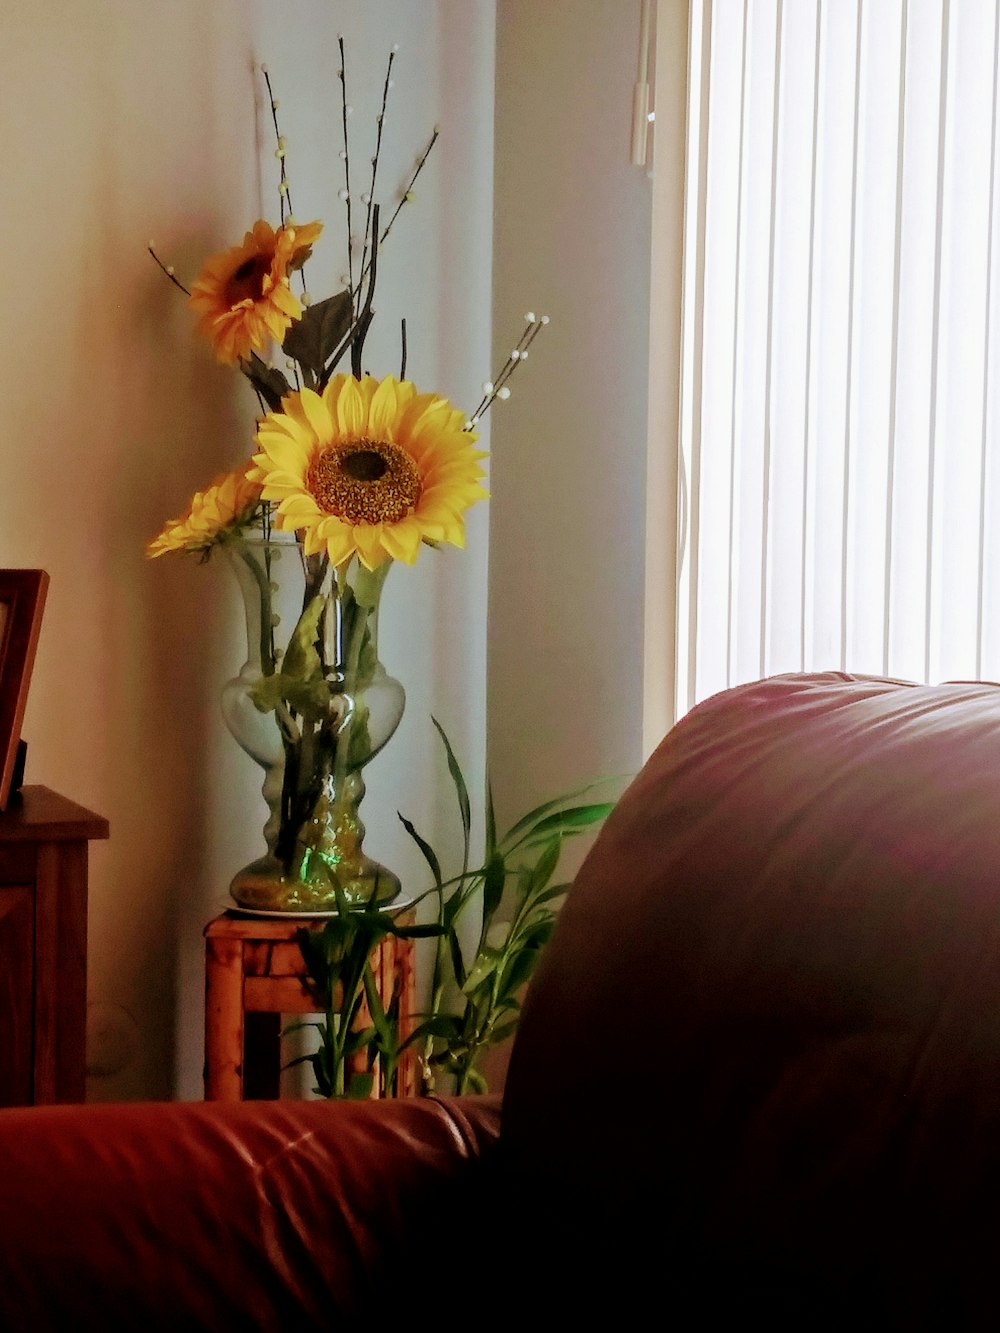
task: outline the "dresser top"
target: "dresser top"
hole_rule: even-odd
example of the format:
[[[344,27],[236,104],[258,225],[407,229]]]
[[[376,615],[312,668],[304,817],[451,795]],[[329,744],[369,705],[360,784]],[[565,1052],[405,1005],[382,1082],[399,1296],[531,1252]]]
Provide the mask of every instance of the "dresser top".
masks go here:
[[[0,812],[0,842],[33,842],[105,839],[109,836],[108,820],[44,786],[28,785],[10,797],[6,811]]]

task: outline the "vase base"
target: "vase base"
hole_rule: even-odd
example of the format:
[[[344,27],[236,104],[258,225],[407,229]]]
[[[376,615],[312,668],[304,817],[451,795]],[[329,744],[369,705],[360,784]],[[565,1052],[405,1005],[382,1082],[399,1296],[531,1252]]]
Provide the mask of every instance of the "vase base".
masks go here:
[[[342,866],[335,881],[328,873],[301,879],[285,873],[277,862],[264,858],[239,871],[230,885],[230,895],[240,907],[256,911],[310,913],[328,913],[337,911],[339,895],[353,908],[371,904],[381,907],[389,905],[401,894],[401,883],[398,877],[384,866],[364,858],[364,864],[351,874]]]

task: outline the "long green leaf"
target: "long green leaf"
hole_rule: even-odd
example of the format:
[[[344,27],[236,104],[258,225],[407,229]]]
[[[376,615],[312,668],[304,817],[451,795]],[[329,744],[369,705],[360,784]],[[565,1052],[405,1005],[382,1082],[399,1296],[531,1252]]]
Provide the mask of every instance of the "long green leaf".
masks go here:
[[[515,1018],[490,1030],[490,1044],[496,1044],[504,1040],[516,1030],[518,1020],[516,1016]]]
[[[521,834],[551,812],[560,808],[584,795],[600,783],[591,782],[561,797],[550,800],[534,808],[515,823],[507,832],[501,841],[501,846],[506,849]]]
[[[395,1034],[387,1016],[370,963],[365,968],[363,979],[365,992],[374,1027],[385,1052],[392,1052],[395,1046]]]
[[[448,942],[455,979],[459,987],[464,987],[466,976],[466,971],[460,943],[457,934],[451,930],[448,934]]]
[[[526,901],[533,902],[538,893],[542,891],[548,884],[554,873],[559,861],[562,849],[562,839],[557,835],[550,840],[544,848],[531,872],[526,893]]]
[[[433,923],[406,925],[398,925],[393,922],[386,925],[386,932],[398,938],[408,939],[438,937],[446,933],[446,927],[437,923]]]
[[[438,1014],[423,1021],[403,1042],[400,1047],[401,1052],[412,1044],[429,1036],[434,1036],[451,1039],[457,1036],[461,1030],[460,1020],[457,1016],[448,1014]]]
[[[299,1065],[306,1063],[314,1064],[316,1059],[316,1054],[307,1054],[296,1057],[281,1065],[281,1071],[289,1070]]]
[[[501,902],[506,884],[507,870],[503,857],[495,853],[488,860],[483,876],[482,912],[483,918],[482,933],[484,937]]]
[[[487,863],[492,857],[496,849],[496,832],[495,809],[491,781],[487,773],[485,788],[485,851]]]
[[[464,993],[471,994],[487,979],[491,976],[503,959],[501,951],[490,946],[484,946],[480,951],[469,972],[462,988]]]
[[[502,999],[515,994],[530,978],[541,956],[541,947],[521,950],[502,972],[498,995]]]
[[[543,904],[559,897],[563,897],[568,893],[572,886],[572,882],[564,882],[555,885],[551,885],[547,887],[535,896],[533,900],[533,908],[539,907]]]
[[[284,1038],[298,1031],[308,1028],[315,1028],[322,1031],[325,1026],[321,1021],[313,1020],[298,1020],[290,1023],[281,1029],[281,1037]]]
[[[365,1074],[353,1073],[347,1089],[347,1097],[352,1100],[362,1100],[370,1098],[375,1076],[370,1072]]]
[[[571,807],[550,814],[541,820],[507,850],[512,851],[522,846],[531,844],[536,845],[554,832],[570,835],[576,831],[581,831],[606,818],[614,807],[613,803],[597,803],[587,805]]]
[[[443,921],[447,929],[451,929],[462,913],[478,892],[481,872],[478,871],[464,877],[466,886],[457,890],[449,896],[444,905]]]
[[[446,733],[440,723],[432,716],[432,721],[440,736],[445,748],[448,768],[456,791],[463,831],[463,874],[467,871],[469,859],[471,823],[471,809],[467,786],[462,771]]]
[[[443,879],[439,861],[436,854],[431,846],[417,831],[411,821],[397,811],[399,819],[408,833],[417,845],[429,867],[438,889],[442,887]]]

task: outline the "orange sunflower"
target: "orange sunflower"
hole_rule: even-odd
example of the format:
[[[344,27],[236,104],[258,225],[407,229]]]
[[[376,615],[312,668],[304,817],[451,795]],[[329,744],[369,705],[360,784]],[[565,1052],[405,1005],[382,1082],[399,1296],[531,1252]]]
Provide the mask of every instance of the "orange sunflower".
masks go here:
[[[242,243],[208,259],[192,288],[188,304],[198,316],[197,330],[209,340],[218,361],[231,365],[249,356],[251,350],[264,351],[272,339],[280,344],[292,322],[302,317],[303,309],[290,287],[289,274],[303,265],[323,227],[319,221],[298,226],[288,222],[275,230],[261,219],[245,235]]]
[[[260,486],[246,477],[244,468],[219,476],[205,491],[196,493],[184,514],[168,522],[159,536],[147,545],[147,554],[151,559],[175,550],[207,555],[211,547],[232,531],[248,523],[260,501]]]
[[[479,461],[487,455],[471,447],[476,436],[465,428],[465,414],[434,393],[420,393],[410,381],[335,375],[321,394],[305,388],[282,399],[283,411],[266,415],[256,435],[259,451],[247,476],[261,485],[263,499],[278,502],[277,524],[281,529],[302,531],[306,554],[325,552],[337,566],[355,555],[371,571],[390,558],[413,564],[423,541],[464,545],[464,511],[477,500],[486,498]]]

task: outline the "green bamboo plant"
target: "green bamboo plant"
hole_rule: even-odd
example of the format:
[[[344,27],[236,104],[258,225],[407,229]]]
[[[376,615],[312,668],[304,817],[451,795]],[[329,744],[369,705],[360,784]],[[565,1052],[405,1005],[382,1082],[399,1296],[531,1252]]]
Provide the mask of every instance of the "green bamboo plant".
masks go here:
[[[414,1045],[419,1052],[422,1094],[435,1092],[440,1074],[449,1076],[456,1093],[485,1092],[489,1088],[479,1065],[487,1050],[512,1034],[518,1022],[522,994],[553,931],[560,904],[570,885],[556,877],[565,841],[601,823],[614,803],[585,801],[597,783],[534,807],[498,837],[490,783],[486,783],[482,864],[471,866],[472,808],[464,775],[443,727],[432,719],[441,740],[457,804],[462,836],[462,870],[446,878],[435,850],[402,813],[399,817],[430,871],[434,886],[419,897],[434,900],[434,919],[422,924],[399,924],[391,910],[370,902],[352,910],[345,901],[321,930],[299,932],[304,959],[325,1011],[321,1017],[288,1028],[315,1027],[319,1037],[318,1049],[291,1062],[312,1064],[316,1092],[327,1097],[369,1096],[378,1060],[388,1094],[395,1090],[402,1052]],[[398,995],[380,997],[371,964],[372,951],[389,934],[405,939],[426,938],[435,941],[428,1006],[411,1033],[400,1035]],[[472,918],[474,945],[468,957],[462,943],[463,924]]]

